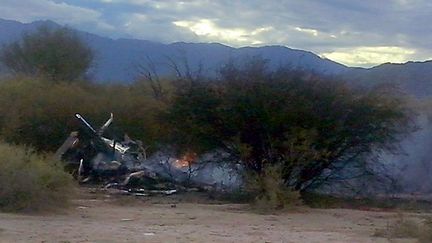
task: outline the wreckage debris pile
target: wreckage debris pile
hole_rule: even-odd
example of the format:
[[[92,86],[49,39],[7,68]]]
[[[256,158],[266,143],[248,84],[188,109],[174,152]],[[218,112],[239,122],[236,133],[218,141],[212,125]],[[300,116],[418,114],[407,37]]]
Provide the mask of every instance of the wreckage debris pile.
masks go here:
[[[120,142],[104,137],[103,133],[113,121],[113,114],[98,131],[78,113],[76,117],[82,124],[85,132],[89,141],[84,141],[77,132],[72,132],[56,152],[56,156],[67,163],[67,167],[71,168],[80,183],[99,182],[105,184],[104,188],[122,194],[130,194],[138,196],[144,196],[154,194],[170,195],[179,191],[198,190],[228,190],[240,186],[240,177],[235,168],[221,166],[216,162],[224,156],[216,152],[199,157],[186,155],[179,158],[172,156],[167,152],[158,152],[148,158],[141,141],[135,141],[126,136],[124,141]]]

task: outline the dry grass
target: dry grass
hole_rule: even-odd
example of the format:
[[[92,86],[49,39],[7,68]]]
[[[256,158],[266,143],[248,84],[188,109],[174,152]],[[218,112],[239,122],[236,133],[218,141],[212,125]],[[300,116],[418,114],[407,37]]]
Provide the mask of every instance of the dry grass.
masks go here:
[[[427,218],[420,222],[413,219],[406,218],[403,214],[399,214],[398,219],[393,223],[388,225],[383,229],[377,229],[373,235],[377,237],[381,237],[389,239],[400,238],[410,238],[417,239],[421,243],[428,243],[432,242],[432,218]]]
[[[285,186],[282,179],[280,167],[276,166],[270,166],[265,169],[264,173],[259,175],[253,174],[249,174],[247,177],[247,190],[251,192],[251,194],[255,195],[252,205],[256,210],[265,212],[266,211],[270,211],[284,209],[292,209],[302,204],[300,197],[300,193],[295,191],[291,190]]]
[[[0,142],[0,210],[10,212],[25,211],[30,212],[59,208],[67,205],[74,188],[72,178],[69,174],[65,173],[61,166],[55,161],[46,156],[40,155],[35,153],[31,150],[20,147],[8,145]]]

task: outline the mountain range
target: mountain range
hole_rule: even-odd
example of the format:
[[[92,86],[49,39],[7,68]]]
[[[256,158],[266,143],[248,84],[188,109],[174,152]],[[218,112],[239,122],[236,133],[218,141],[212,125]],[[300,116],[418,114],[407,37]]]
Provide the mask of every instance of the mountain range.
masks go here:
[[[326,75],[339,76],[350,83],[366,86],[382,83],[390,83],[398,85],[409,94],[421,97],[432,95],[432,61],[418,62],[409,62],[402,64],[394,64],[388,63],[369,68],[355,68],[346,66],[328,59],[322,58],[312,52],[293,49],[282,46],[249,47],[235,48],[217,43],[189,43],[179,42],[166,44],[144,40],[130,39],[113,39],[96,35],[91,33],[76,30],[77,34],[95,51],[95,63],[91,70],[91,76],[94,81],[101,82],[117,82],[130,83],[136,79],[142,67],[149,67],[149,63],[155,67],[155,71],[162,75],[168,75],[173,74],[172,64],[176,64],[181,70],[187,67],[192,71],[201,70],[204,74],[213,75],[222,65],[230,60],[240,61],[247,58],[258,56],[268,60],[270,67],[277,67],[283,65],[288,65],[294,68],[299,68]],[[9,43],[18,40],[23,33],[34,31],[42,25],[48,25],[54,28],[58,28],[62,26],[52,21],[37,21],[26,24],[11,20],[0,19],[0,45]]]

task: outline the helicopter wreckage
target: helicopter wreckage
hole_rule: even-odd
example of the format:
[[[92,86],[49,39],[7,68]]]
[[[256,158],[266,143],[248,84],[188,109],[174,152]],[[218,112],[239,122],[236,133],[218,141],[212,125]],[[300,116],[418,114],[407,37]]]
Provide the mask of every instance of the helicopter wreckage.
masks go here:
[[[125,194],[130,194],[138,196],[146,196],[152,194],[164,194],[169,195],[179,191],[196,190],[204,190],[227,191],[241,187],[240,167],[220,162],[229,158],[222,152],[214,152],[198,157],[194,154],[187,154],[179,158],[169,151],[160,151],[148,156],[147,149],[141,141],[132,139],[125,135],[123,141],[108,138],[103,135],[113,121],[113,114],[97,131],[81,114],[74,114],[82,125],[82,132],[73,131],[56,152],[55,156],[65,162],[65,166],[75,176],[79,183],[87,183],[96,182],[103,183],[105,189],[116,189]]]

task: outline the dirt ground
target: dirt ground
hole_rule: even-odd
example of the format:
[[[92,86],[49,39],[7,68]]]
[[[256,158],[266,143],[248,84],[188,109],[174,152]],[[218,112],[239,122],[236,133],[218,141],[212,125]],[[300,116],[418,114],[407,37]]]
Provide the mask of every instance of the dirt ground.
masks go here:
[[[260,214],[249,209],[247,205],[204,203],[197,200],[183,200],[177,196],[169,198],[162,198],[138,199],[128,196],[115,196],[83,193],[74,201],[74,205],[67,211],[40,215],[0,214],[0,242],[318,242],[416,242],[412,239],[404,239],[390,241],[384,238],[378,238],[373,236],[375,229],[384,228],[398,217],[396,212],[366,211],[343,209],[318,209],[302,208],[289,212],[274,214]],[[410,217],[418,217],[421,215],[411,214]]]

